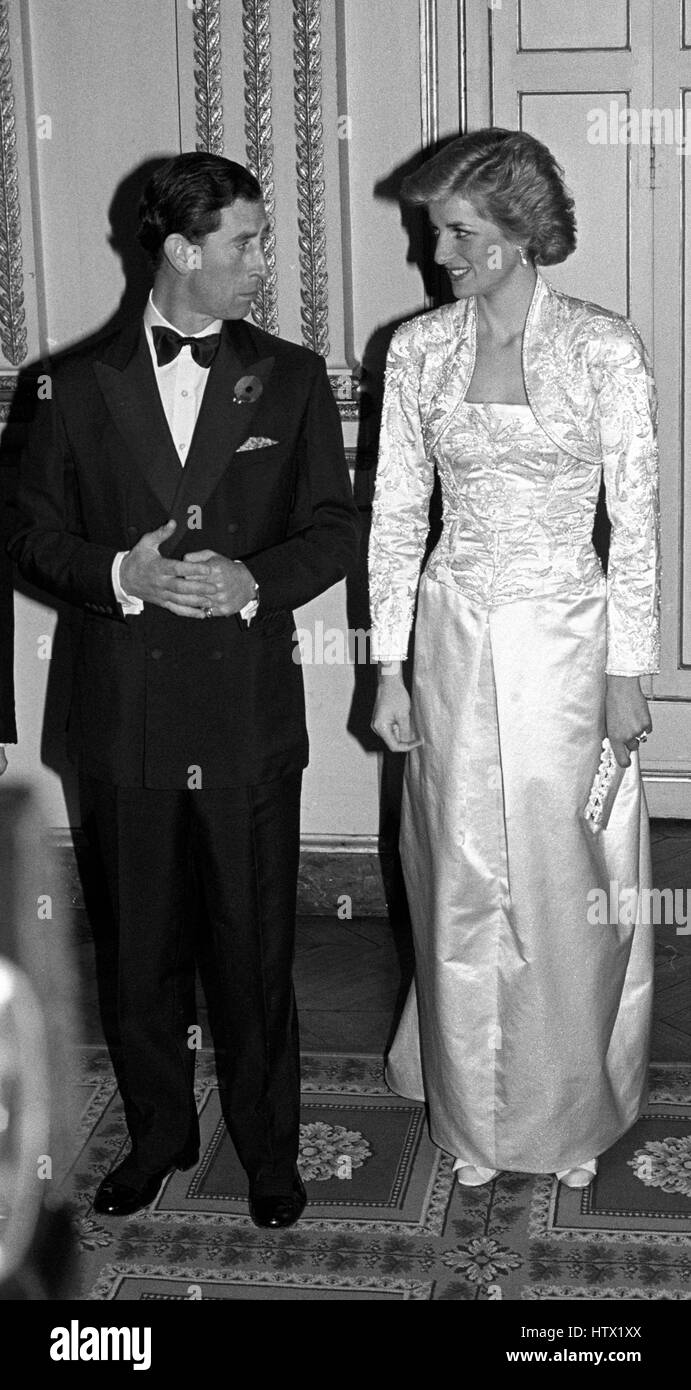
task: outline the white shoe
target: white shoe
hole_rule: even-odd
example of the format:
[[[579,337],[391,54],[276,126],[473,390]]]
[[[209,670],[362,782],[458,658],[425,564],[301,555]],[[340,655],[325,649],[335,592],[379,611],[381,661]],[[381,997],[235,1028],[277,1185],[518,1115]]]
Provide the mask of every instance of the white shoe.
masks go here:
[[[456,1174],[457,1181],[462,1185],[472,1187],[479,1186],[489,1182],[498,1175],[498,1170],[487,1168],[465,1163],[463,1159],[456,1159],[453,1170]]]
[[[556,1173],[557,1180],[572,1188],[584,1188],[590,1185],[598,1170],[598,1160],[594,1158],[583,1162],[574,1167]]]

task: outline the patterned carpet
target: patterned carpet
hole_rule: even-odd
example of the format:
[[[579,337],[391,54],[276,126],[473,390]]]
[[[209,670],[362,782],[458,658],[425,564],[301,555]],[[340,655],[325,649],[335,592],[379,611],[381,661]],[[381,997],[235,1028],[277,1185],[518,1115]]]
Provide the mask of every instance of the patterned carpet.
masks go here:
[[[428,1141],[422,1106],[390,1095],[383,1082],[381,1058],[307,1054],[303,1060],[303,1120],[300,1167],[310,1199],[306,1215],[297,1227],[275,1235],[254,1227],[247,1216],[245,1179],[222,1123],[211,1053],[198,1052],[197,1094],[202,1134],[202,1156],[196,1170],[171,1176],[153,1208],[126,1221],[95,1217],[89,1206],[94,1188],[127,1147],[122,1112],[105,1049],[84,1048],[81,1119],[73,1166],[64,1181],[78,1212],[80,1300],[461,1300],[688,1300],[691,1293],[691,1066],[656,1065],[652,1068],[650,1103],[638,1123],[604,1158],[596,1182],[585,1192],[565,1190],[549,1177],[505,1173],[487,1188],[461,1189],[452,1181],[452,1160]]]

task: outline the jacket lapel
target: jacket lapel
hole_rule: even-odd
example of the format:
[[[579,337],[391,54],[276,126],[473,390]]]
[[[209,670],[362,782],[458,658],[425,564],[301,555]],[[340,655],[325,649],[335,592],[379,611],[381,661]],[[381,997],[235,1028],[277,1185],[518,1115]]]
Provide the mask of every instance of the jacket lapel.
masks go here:
[[[432,458],[434,449],[465,396],[474,366],[476,347],[476,323],[475,298],[458,303],[448,307],[448,320],[444,309],[441,313],[445,316],[440,319],[440,331],[425,361],[420,393],[420,403],[424,439],[428,457]]]
[[[128,451],[166,512],[170,513],[180,481],[181,467],[165,416],[141,319],[128,325],[93,364],[99,385],[117,429],[127,443]]]
[[[421,410],[426,449],[430,456],[465,398],[475,367],[477,331],[477,300],[473,295],[464,303],[459,301],[451,309],[452,319],[442,334],[442,359],[432,351],[425,365],[425,382],[421,391]],[[558,362],[558,371],[563,372],[563,364],[557,359],[553,335],[541,333],[536,327],[550,294],[549,287],[538,272],[522,339],[522,368],[529,403],[542,423],[540,415],[535,408],[535,397],[540,395],[540,381],[544,382],[547,365],[539,359],[536,371],[534,348],[537,339],[546,345],[546,356],[551,364]]]
[[[583,349],[589,335],[593,342],[592,311],[609,318],[608,312],[555,291],[538,273],[535,293],[528,313],[523,343],[523,368],[527,395],[535,417],[552,442],[569,454],[596,463],[602,460],[597,413],[597,393],[588,369],[582,370],[582,362],[588,363],[589,354]],[[581,336],[586,325],[591,329],[587,336]]]
[[[221,341],[211,370],[184,469],[177,476],[177,488],[171,513],[177,524],[175,539],[177,544],[187,545],[187,526],[190,506],[203,507],[228,467],[238,447],[250,435],[252,422],[272,371],[275,358],[258,359],[255,343],[250,326],[243,321],[225,321]],[[262,389],[253,402],[240,403],[234,399],[235,387],[240,378],[251,374],[260,381]]]
[[[274,366],[274,357],[258,358],[256,341],[250,325],[243,321],[225,321],[219,348],[210,373],[185,466],[181,466],[163,409],[142,322],[140,318],[127,325],[94,362],[94,370],[103,395],[117,429],[127,444],[128,451],[169,517],[176,519],[178,528],[168,550],[171,554],[176,544],[187,545],[188,507],[202,507],[217,485],[239,445],[249,436],[253,419]],[[235,402],[234,389],[241,376],[255,375],[263,386],[254,402]]]

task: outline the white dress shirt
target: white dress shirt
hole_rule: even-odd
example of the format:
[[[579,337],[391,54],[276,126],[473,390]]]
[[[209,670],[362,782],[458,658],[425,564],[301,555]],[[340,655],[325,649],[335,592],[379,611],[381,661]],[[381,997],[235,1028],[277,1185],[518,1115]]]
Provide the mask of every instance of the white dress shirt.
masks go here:
[[[153,326],[159,325],[170,329],[181,336],[188,336],[167,320],[157,308],[150,293],[143,317],[145,332],[163,408],[180,463],[184,467],[201,406],[209,375],[209,369],[201,366],[194,359],[189,345],[184,345],[173,360],[161,367],[158,363],[152,332]],[[143,610],[143,601],[126,593],[120,582],[121,563],[129,551],[121,551],[114,558],[111,575],[116,599],[121,605],[124,613],[137,614]],[[220,319],[213,322],[194,337],[205,337],[222,331],[222,323]],[[249,621],[256,611],[257,599],[250,601],[241,611],[241,616]]]

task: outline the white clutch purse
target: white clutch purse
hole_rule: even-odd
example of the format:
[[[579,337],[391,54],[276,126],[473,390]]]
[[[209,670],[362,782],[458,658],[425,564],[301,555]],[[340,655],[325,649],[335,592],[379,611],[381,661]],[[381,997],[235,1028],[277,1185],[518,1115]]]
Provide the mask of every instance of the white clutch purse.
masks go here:
[[[617,763],[609,740],[606,736],[602,742],[602,752],[600,762],[582,815],[592,833],[596,834],[607,826],[618,790],[626,770]]]

